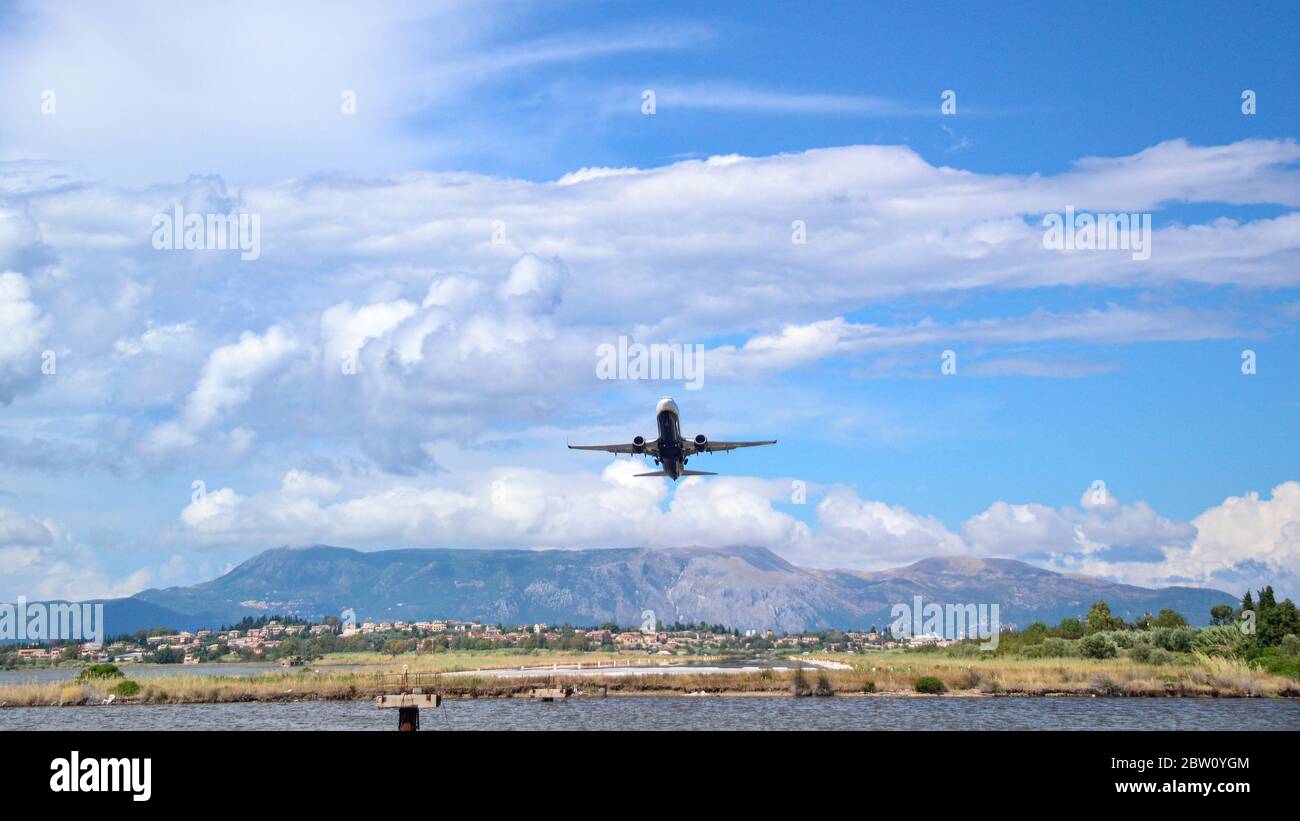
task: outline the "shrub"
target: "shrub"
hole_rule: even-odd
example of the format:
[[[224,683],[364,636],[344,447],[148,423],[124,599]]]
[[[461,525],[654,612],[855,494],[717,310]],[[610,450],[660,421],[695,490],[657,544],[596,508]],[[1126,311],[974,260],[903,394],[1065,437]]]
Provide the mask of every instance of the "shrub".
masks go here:
[[[1247,643],[1247,638],[1236,625],[1226,625],[1206,628],[1196,631],[1192,643],[1192,649],[1196,652],[1215,657],[1232,657],[1238,655]]]
[[[1194,637],[1194,631],[1189,628],[1179,628],[1157,627],[1151,631],[1153,642],[1157,647],[1173,652],[1191,652],[1192,644]]]
[[[1279,651],[1281,655],[1291,657],[1300,656],[1300,636],[1293,634],[1288,634],[1282,638]]]
[[[986,677],[982,672],[973,668],[965,668],[958,677],[958,684],[961,689],[970,689],[972,690],[980,688],[985,682]]]
[[[1293,678],[1300,679],[1300,656],[1285,656],[1277,654],[1269,654],[1258,658],[1250,665],[1256,668],[1262,669],[1268,672]]]
[[[1037,643],[1042,641],[1046,636],[1049,629],[1046,624],[1039,621],[1034,621],[1029,624],[1022,633],[1027,642],[1032,643]]]
[[[109,692],[114,695],[122,697],[131,697],[136,695],[140,692],[141,688],[137,682],[130,680],[124,680],[117,683],[111,687]]]
[[[1085,658],[1099,659],[1114,658],[1118,652],[1117,643],[1102,633],[1093,633],[1080,640],[1079,650]]]
[[[109,663],[102,663],[90,665],[82,669],[77,677],[77,681],[119,678],[123,677],[122,673],[116,665]]]
[[[1131,659],[1139,663],[1161,665],[1172,663],[1176,657],[1171,653],[1163,649],[1146,644],[1136,645],[1129,653]]]
[[[58,705],[78,705],[85,704],[88,699],[86,690],[75,684],[67,684],[60,688]]]
[[[820,672],[818,677],[814,695],[820,697],[834,696],[834,688],[828,676],[825,672]]]
[[[876,683],[872,680],[864,680],[861,690],[864,693],[872,693],[876,692]]]
[[[1154,645],[1154,641],[1151,629],[1133,629],[1125,632],[1132,643],[1133,647],[1141,644]]]
[[[919,693],[928,694],[941,694],[948,691],[942,680],[935,676],[922,676],[915,681],[914,686],[915,690]]]
[[[1079,652],[1079,641],[1052,637],[1044,640],[1041,646],[1041,655],[1045,658],[1057,658],[1077,656]]]
[[[1097,634],[1104,636],[1112,641],[1121,649],[1131,649],[1137,642],[1138,638],[1135,634],[1135,631],[1123,630],[1115,630]]]
[[[1149,662],[1154,665],[1163,665],[1173,663],[1176,659],[1175,655],[1161,648],[1153,648],[1150,657]]]
[[[1000,694],[1004,692],[1004,688],[1001,682],[995,679],[989,679],[982,683],[979,688],[981,692],[993,694]]]
[[[799,697],[807,696],[811,695],[812,691],[803,668],[796,667],[794,671],[791,687],[793,695]]]

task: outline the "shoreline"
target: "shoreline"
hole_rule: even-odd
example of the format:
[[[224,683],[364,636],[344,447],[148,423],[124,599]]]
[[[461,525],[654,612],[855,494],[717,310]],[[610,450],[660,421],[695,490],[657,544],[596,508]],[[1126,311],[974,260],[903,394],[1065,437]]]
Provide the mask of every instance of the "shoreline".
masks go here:
[[[129,677],[76,681],[0,685],[0,709],[31,707],[361,701],[418,687],[449,700],[530,698],[533,688],[562,686],[571,690],[573,699],[612,697],[744,698],[1000,698],[1087,698],[1300,699],[1300,682],[1222,660],[1208,660],[1171,669],[1113,662],[1000,662],[961,663],[930,659],[911,659],[906,668],[870,666],[870,658],[846,669],[755,669],[696,672],[681,664],[662,669],[626,668],[628,672],[595,674],[589,669],[520,670],[516,666],[421,673],[406,685],[399,682],[401,673],[387,666],[365,671],[331,672],[328,666],[249,676],[189,675]],[[923,677],[939,678],[945,688],[942,694],[917,693],[916,681]],[[127,681],[133,682],[130,694],[112,692]]]
[[[791,692],[771,691],[723,690],[712,692],[689,692],[678,690],[617,691],[599,695],[585,694],[572,695],[560,702],[606,699],[668,698],[673,699],[743,698],[748,699],[808,699],[813,701],[836,699],[867,700],[876,699],[1096,699],[1146,701],[1168,700],[1197,701],[1249,700],[1254,701],[1300,701],[1300,694],[1274,696],[1207,694],[1130,694],[1082,691],[1024,692],[985,693],[976,691],[952,691],[942,694],[930,694],[907,691],[887,691],[871,693],[837,693],[832,696],[797,696]],[[373,703],[375,696],[349,697],[321,694],[281,697],[241,697],[211,700],[144,700],[123,698],[100,702],[94,700],[56,703],[32,703],[20,704],[0,702],[0,710],[32,709],[89,708],[121,708],[212,705],[225,704],[294,704],[343,701]],[[535,701],[529,693],[512,693],[474,696],[442,694],[444,702],[491,700],[508,701]]]

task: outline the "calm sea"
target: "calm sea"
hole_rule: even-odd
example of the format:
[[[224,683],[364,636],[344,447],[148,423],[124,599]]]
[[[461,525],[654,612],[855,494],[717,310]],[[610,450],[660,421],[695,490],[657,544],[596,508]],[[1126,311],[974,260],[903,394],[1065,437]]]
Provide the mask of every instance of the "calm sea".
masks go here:
[[[547,703],[525,699],[452,701],[422,713],[422,731],[516,730],[736,730],[747,729],[974,730],[1054,729],[1077,730],[1300,730],[1300,700],[1133,698],[931,698],[853,697],[796,699],[785,697],[610,697]],[[395,711],[378,711],[371,701],[257,704],[137,705],[0,709],[0,730],[258,729],[263,730],[395,730]]]

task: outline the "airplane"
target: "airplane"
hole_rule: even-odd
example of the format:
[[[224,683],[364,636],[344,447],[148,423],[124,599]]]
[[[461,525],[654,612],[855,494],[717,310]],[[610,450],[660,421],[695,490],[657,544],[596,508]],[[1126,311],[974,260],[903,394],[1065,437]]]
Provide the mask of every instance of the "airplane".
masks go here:
[[[672,398],[665,396],[659,400],[655,412],[658,431],[658,437],[652,441],[637,435],[630,444],[598,445],[568,445],[570,449],[602,451],[618,454],[650,455],[662,469],[654,472],[634,474],[639,477],[669,477],[675,481],[682,476],[717,475],[717,473],[685,469],[689,457],[698,454],[732,450],[738,448],[776,444],[776,440],[738,442],[711,441],[702,433],[689,440],[682,438],[680,427],[680,416],[678,406]]]

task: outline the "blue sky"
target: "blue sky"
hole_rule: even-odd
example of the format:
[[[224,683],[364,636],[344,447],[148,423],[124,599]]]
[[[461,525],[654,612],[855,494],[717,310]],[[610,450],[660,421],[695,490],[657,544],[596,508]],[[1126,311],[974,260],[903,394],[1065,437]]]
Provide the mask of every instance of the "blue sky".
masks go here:
[[[1300,223],[1298,15],[1293,5],[1134,4],[1097,11],[1013,4],[918,9],[907,3],[787,6],[610,3],[388,5],[364,14],[341,5],[191,10],[0,3],[0,431],[0,598],[105,595],[204,579],[274,544],[582,547],[762,543],[803,565],[878,568],[937,554],[996,555],[1143,584],[1261,585],[1300,593]],[[724,477],[670,485],[630,477],[636,466],[563,450],[564,441],[619,441],[651,430],[654,400],[676,394],[689,433],[780,438],[779,447],[708,458]],[[595,348],[618,337],[706,347],[706,387],[595,379]],[[1065,210],[1149,213],[1155,233],[1145,262],[1118,251],[1044,250],[1041,217]],[[178,205],[198,214],[257,213],[262,231],[258,260],[219,250],[162,251],[151,246],[152,220]],[[956,92],[956,114],[939,112],[944,90]],[[944,350],[956,353],[957,373],[939,372]],[[1243,90],[1255,92],[1257,113],[1242,114]],[[1254,351],[1257,372],[1242,374],[1242,351]],[[794,221],[804,222],[807,244],[790,242]],[[807,504],[792,503],[794,482],[808,486]],[[360,373],[340,374],[338,359],[351,355]]]

